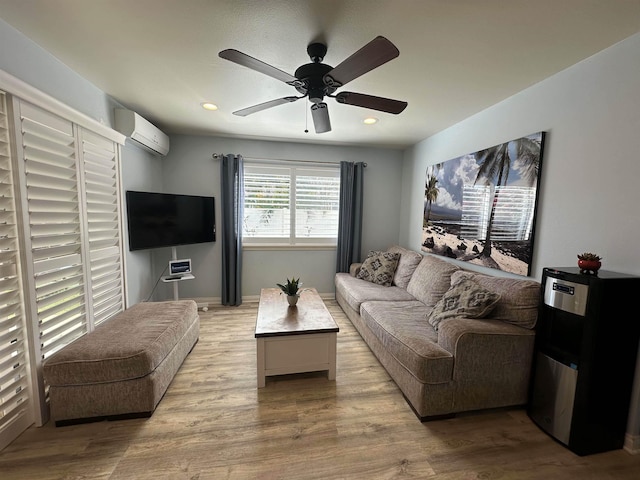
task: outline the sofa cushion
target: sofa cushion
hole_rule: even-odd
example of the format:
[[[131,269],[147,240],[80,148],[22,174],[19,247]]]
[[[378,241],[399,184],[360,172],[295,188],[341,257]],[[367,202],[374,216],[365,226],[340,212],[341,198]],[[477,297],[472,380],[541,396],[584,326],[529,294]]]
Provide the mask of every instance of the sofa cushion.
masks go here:
[[[395,285],[406,289],[409,282],[415,270],[423,258],[423,255],[417,252],[395,245],[386,250],[389,252],[401,254],[400,255],[393,279],[393,285]]]
[[[413,296],[409,294],[406,290],[396,286],[386,287],[359,279],[352,276],[347,273],[337,273],[335,279],[336,291],[339,291],[347,303],[355,312],[359,312],[360,308],[362,302],[370,300],[403,301],[414,300]]]
[[[400,254],[392,252],[370,251],[360,267],[358,272],[356,278],[364,280],[384,286],[391,286]]]
[[[437,332],[425,321],[425,316],[430,309],[421,302],[414,300],[405,302],[368,301],[362,304],[360,312],[363,322],[384,346],[386,353],[391,355],[421,382],[434,384],[451,382],[453,372],[454,362],[452,354],[437,344]]]
[[[451,284],[451,274],[461,269],[448,261],[442,260],[432,255],[427,255],[422,258],[420,263],[416,268],[407,286],[407,292],[409,293],[429,307],[433,307],[449,288]]]
[[[500,299],[500,295],[483,288],[476,282],[463,276],[453,283],[450,288],[436,304],[427,316],[428,323],[437,331],[440,323],[448,319],[461,317],[468,318],[482,318],[488,315],[494,308],[496,304]]]
[[[451,282],[455,283],[463,277],[474,281],[486,289],[500,295],[500,299],[488,318],[501,320],[512,324],[530,329],[534,328],[536,324],[541,292],[540,283],[533,280],[492,276],[468,271],[457,271],[451,275]]]

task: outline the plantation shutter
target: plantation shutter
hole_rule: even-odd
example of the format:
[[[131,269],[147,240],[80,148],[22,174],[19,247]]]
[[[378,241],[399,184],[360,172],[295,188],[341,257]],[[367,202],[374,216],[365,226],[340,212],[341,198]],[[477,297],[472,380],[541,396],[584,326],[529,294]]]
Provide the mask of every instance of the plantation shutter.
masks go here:
[[[85,281],[83,269],[83,258],[80,201],[78,192],[77,148],[73,123],[25,102],[20,102],[20,120],[23,154],[24,182],[26,189],[26,206],[28,231],[27,238],[27,250],[31,252],[30,273],[32,277],[32,292],[38,325],[41,358],[45,360],[65,345],[87,332]]]
[[[283,245],[318,244],[336,244],[338,228],[340,180],[338,168],[276,165],[245,165],[244,178],[244,207],[243,234],[245,243],[269,243]]]
[[[33,416],[28,359],[28,336],[25,321],[23,304],[16,209],[15,202],[16,190],[14,186],[6,95],[0,91],[0,451],[12,441],[34,421]]]
[[[291,181],[289,169],[274,167],[245,167],[244,178],[244,209],[245,217],[243,225],[243,235],[247,237],[263,238],[267,239],[272,238],[288,239],[290,235],[291,224],[290,213],[290,201]]]
[[[114,142],[87,130],[81,130],[84,187],[89,247],[89,275],[91,298],[90,306],[94,325],[101,323],[124,309],[124,287],[122,267],[122,253],[120,220],[118,160],[117,146]]]
[[[304,239],[336,238],[338,229],[339,199],[339,172],[335,170],[312,170],[299,168],[294,170],[295,176],[295,238]]]

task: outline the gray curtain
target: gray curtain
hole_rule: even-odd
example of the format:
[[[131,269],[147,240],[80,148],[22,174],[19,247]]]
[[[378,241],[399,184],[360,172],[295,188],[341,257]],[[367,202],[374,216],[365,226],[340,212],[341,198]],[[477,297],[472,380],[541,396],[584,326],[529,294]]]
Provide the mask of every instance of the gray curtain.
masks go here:
[[[242,261],[242,227],[244,198],[243,163],[243,156],[230,154],[221,156],[221,234],[222,258],[222,289],[221,296],[223,305],[240,305],[242,301],[241,281]]]
[[[341,161],[340,166],[340,188],[339,211],[339,221],[337,245],[337,259],[336,272],[348,272],[351,263],[359,262],[361,258],[362,219],[363,211],[363,175],[366,164],[362,162],[355,163]]]

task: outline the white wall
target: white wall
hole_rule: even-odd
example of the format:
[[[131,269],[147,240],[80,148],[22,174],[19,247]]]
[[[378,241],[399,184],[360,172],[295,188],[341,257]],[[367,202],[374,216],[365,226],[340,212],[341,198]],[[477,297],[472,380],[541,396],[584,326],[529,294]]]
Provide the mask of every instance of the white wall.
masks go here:
[[[603,256],[603,269],[640,275],[640,258],[634,250],[640,238],[640,119],[640,33],[456,125],[421,142],[405,152],[402,209],[410,214],[401,225],[400,243],[415,249],[420,248],[425,174],[427,166],[444,161],[538,131],[546,131],[532,268],[533,276],[540,281],[543,266],[576,266],[577,254],[586,251],[595,252]],[[640,365],[636,372],[634,398],[628,429],[636,447],[640,449]],[[637,321],[637,315],[631,315],[628,321]]]
[[[164,191],[174,193],[213,195],[216,199],[217,242],[213,243],[178,247],[178,257],[192,258],[196,280],[179,283],[180,297],[219,300],[221,294],[220,193],[220,162],[212,158],[213,153],[229,153],[240,154],[249,159],[254,158],[337,162],[341,161],[366,162],[364,201],[365,205],[362,252],[363,256],[371,249],[383,249],[398,242],[400,201],[398,193],[401,187],[402,152],[391,149],[380,149],[235,139],[230,138],[176,135],[171,137],[171,150],[163,162]],[[305,250],[247,250],[243,251],[243,296],[258,296],[262,287],[272,287],[293,275],[300,277],[305,286],[314,287],[321,293],[334,294],[333,278],[335,271],[335,249],[315,251]],[[159,249],[156,268],[163,268],[170,257],[170,249]],[[163,285],[165,295],[172,296],[171,286]]]

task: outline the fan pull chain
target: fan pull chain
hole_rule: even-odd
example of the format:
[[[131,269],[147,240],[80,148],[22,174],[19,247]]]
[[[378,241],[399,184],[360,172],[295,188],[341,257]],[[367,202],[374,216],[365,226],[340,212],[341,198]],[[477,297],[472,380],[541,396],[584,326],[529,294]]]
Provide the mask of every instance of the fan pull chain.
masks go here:
[[[304,132],[307,133],[308,133],[308,109],[305,103],[305,128]]]

